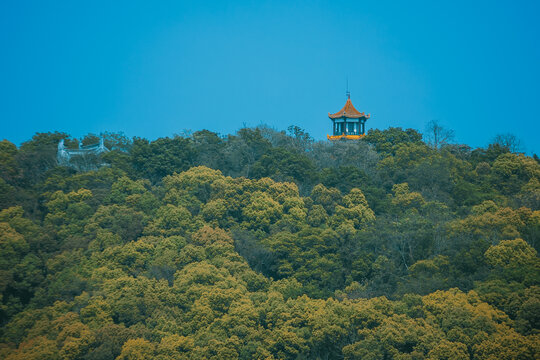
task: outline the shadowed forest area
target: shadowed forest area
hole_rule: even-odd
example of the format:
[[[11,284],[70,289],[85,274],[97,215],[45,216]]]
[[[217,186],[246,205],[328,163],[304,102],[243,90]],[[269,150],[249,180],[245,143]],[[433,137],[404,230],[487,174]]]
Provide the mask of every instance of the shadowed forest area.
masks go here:
[[[65,133],[39,133],[19,147],[4,139],[0,146],[0,359],[161,359],[532,359],[540,357],[540,166],[538,157],[520,154],[511,137],[500,136],[485,149],[447,143],[450,134],[438,129],[425,139],[416,129],[371,130],[363,140],[352,142],[314,141],[304,130],[293,126],[285,132],[263,127],[241,129],[234,135],[222,136],[206,130],[152,141],[110,133],[102,134],[109,152],[98,157],[84,159],[76,166],[57,166],[56,147],[63,138],[67,148],[76,146],[75,140]],[[81,144],[99,143],[99,136],[87,135]]]

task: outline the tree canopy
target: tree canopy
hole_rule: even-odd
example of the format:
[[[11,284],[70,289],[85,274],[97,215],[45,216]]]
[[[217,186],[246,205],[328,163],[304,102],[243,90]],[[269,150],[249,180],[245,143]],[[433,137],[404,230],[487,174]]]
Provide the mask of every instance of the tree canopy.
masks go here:
[[[522,154],[511,135],[500,136],[484,150],[450,143],[452,133],[433,121],[426,144],[421,133],[412,129],[371,130],[363,140],[351,142],[319,142],[297,126],[281,132],[267,127],[245,128],[225,137],[204,129],[189,135],[150,140],[109,133],[103,135],[110,151],[94,161],[107,165],[86,173],[57,163],[55,150],[61,138],[69,148],[77,140],[64,133],[39,133],[19,147],[6,140],[0,142],[0,358],[9,359],[437,359],[534,359],[540,357],[540,166],[538,158]],[[90,133],[80,141],[89,144],[98,137]]]

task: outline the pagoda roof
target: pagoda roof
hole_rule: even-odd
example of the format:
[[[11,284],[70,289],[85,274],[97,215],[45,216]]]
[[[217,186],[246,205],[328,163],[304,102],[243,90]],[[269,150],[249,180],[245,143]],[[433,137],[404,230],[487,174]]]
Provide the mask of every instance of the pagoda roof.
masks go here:
[[[333,119],[344,118],[360,118],[365,117],[366,119],[370,117],[370,115],[363,112],[359,112],[353,105],[350,99],[351,98],[348,98],[345,105],[344,106],[341,110],[333,114],[328,114],[329,118]]]

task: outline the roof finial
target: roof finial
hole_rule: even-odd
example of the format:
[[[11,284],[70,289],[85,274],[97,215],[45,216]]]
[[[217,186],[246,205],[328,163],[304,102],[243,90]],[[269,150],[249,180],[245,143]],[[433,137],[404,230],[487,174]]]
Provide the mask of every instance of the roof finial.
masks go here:
[[[346,95],[349,100],[350,100],[350,93],[349,88],[348,75],[347,77],[347,88]]]

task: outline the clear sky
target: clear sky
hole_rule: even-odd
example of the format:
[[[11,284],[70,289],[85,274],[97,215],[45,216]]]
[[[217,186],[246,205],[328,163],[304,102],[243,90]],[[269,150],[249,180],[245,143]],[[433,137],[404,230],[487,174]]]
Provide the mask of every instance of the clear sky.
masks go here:
[[[0,136],[18,144],[30,138],[35,132],[64,131],[76,137],[92,132],[113,131],[152,139],[204,128],[224,134],[234,132],[244,125],[266,124],[281,130],[292,124],[305,128],[316,139],[324,139],[332,126],[327,112],[336,112],[344,105],[347,76],[353,103],[357,109],[371,114],[366,127],[383,129],[392,126],[424,130],[426,122],[435,119],[456,132],[456,141],[474,146],[486,146],[497,133],[511,132],[522,140],[528,152],[540,152],[539,130],[540,82],[540,1],[534,1],[267,1],[43,1],[3,0],[0,4]]]

